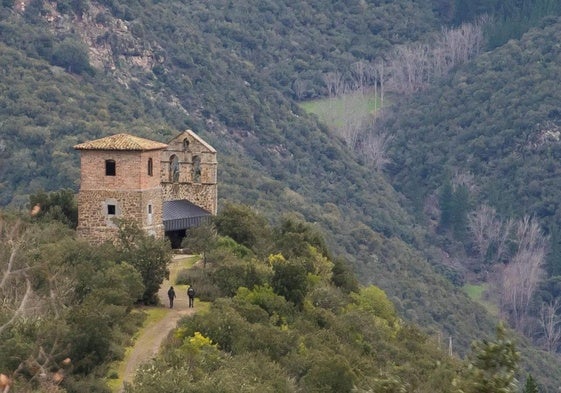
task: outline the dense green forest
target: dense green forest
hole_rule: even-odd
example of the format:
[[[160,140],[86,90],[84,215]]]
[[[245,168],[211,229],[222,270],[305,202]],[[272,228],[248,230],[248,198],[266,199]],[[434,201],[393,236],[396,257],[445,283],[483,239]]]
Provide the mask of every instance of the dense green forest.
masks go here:
[[[72,145],[120,131],[166,142],[184,128],[193,128],[219,151],[220,204],[242,202],[265,214],[273,224],[281,222],[281,212],[291,212],[322,229],[330,252],[349,261],[363,285],[374,284],[385,291],[402,319],[421,325],[427,335],[453,338],[455,353],[466,355],[473,340],[491,337],[498,318],[466,296],[460,287],[469,279],[495,287],[507,273],[516,276],[523,264],[506,264],[531,253],[535,261],[548,260],[529,285],[524,305],[510,303],[500,314],[541,348],[555,353],[558,349],[540,328],[540,306],[550,305],[550,316],[557,321],[559,231],[557,218],[555,145],[558,133],[556,121],[556,65],[559,5],[548,0],[493,2],[435,1],[255,2],[115,1],[24,1],[3,0],[0,11],[0,205],[16,210],[27,206],[30,194],[63,189],[77,190],[79,179],[78,157]],[[342,85],[357,88],[356,65],[394,59],[394,47],[434,42],[443,27],[475,21],[483,13],[501,23],[487,24],[485,50],[497,48],[452,68],[443,81],[432,76],[423,90],[405,98],[386,85],[393,106],[386,107],[376,121],[379,128],[391,136],[387,172],[375,170],[327,126],[302,111],[296,101],[331,95],[331,75]],[[523,368],[550,390],[556,385],[558,364],[520,337]],[[496,217],[495,226],[505,236],[483,234],[475,241],[475,217]],[[382,88],[383,75],[368,87]],[[532,232],[536,241],[526,242]]]

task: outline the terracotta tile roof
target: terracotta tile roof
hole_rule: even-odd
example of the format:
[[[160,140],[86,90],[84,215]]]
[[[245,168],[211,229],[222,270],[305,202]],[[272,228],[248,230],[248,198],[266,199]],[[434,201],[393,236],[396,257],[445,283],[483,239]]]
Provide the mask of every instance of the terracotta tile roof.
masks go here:
[[[166,144],[138,137],[123,133],[91,141],[88,141],[74,146],[74,149],[81,150],[112,150],[145,151],[150,150],[163,149],[167,147]]]

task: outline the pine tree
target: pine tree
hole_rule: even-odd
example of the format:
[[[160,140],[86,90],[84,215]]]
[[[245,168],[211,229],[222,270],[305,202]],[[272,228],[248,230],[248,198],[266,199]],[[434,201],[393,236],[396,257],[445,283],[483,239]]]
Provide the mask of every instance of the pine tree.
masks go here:
[[[443,184],[441,191],[439,200],[440,208],[440,220],[439,225],[440,229],[445,231],[449,229],[452,225],[453,213],[453,189],[451,183],[448,181]]]
[[[471,393],[513,393],[518,391],[518,385],[515,375],[520,357],[513,342],[507,336],[505,327],[501,323],[497,328],[496,339],[492,341],[483,340],[474,344],[471,365],[472,365],[470,383],[467,391]]]
[[[452,196],[452,228],[454,233],[454,237],[458,240],[463,240],[465,237],[467,226],[467,219],[469,208],[469,192],[467,186],[460,184],[456,189]]]
[[[526,382],[524,388],[523,393],[538,393],[541,391],[540,390],[538,385],[534,379],[531,374],[529,374],[526,380]]]

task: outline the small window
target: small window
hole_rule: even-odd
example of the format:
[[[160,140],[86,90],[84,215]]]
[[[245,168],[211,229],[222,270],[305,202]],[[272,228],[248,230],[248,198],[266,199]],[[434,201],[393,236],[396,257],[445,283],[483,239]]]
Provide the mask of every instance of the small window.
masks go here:
[[[116,206],[112,204],[108,204],[107,207],[107,214],[110,215],[115,215],[116,213]]]
[[[183,149],[184,151],[188,151],[189,149],[189,141],[186,137],[183,141]]]
[[[149,176],[153,176],[153,162],[152,158],[149,158],[148,160],[148,164],[147,171]]]
[[[152,225],[153,221],[153,217],[152,212],[153,212],[153,208],[151,203],[150,202],[147,206],[147,223],[148,225]]]
[[[106,176],[116,176],[116,164],[114,160],[106,160],[105,163],[105,168]]]

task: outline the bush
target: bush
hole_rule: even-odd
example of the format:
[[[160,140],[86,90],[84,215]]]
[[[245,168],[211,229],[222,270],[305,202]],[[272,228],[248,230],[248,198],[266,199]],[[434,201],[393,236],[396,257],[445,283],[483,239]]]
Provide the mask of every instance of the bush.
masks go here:
[[[196,268],[180,270],[175,281],[175,285],[193,285],[196,289],[197,296],[200,300],[207,301],[212,301],[221,296],[222,296],[220,288],[215,285],[212,281],[208,270]]]
[[[53,64],[64,68],[71,73],[81,74],[85,73],[92,74],[93,70],[89,63],[89,58],[87,49],[79,40],[72,38],[67,38],[59,44],[55,46],[53,53],[52,60]]]

